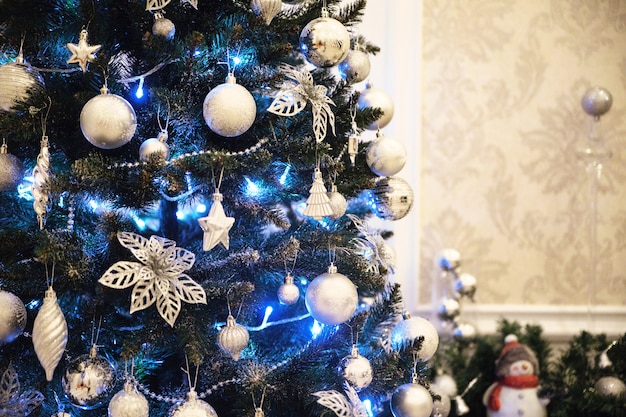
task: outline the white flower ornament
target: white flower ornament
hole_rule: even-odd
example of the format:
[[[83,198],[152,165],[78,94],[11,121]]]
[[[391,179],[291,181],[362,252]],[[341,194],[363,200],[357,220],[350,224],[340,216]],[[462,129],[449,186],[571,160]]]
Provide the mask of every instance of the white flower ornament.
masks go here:
[[[114,289],[124,289],[133,286],[131,298],[130,314],[145,309],[156,302],[156,307],[159,313],[168,324],[173,327],[181,309],[182,301],[192,304],[207,303],[204,289],[183,272],[190,269],[195,261],[195,254],[185,249],[177,247],[175,242],[168,239],[156,236],[152,236],[148,239],[136,234],[128,232],[118,232],[117,236],[121,245],[129,249],[140,262],[121,261],[117,262],[108,269],[99,280],[101,284]]]

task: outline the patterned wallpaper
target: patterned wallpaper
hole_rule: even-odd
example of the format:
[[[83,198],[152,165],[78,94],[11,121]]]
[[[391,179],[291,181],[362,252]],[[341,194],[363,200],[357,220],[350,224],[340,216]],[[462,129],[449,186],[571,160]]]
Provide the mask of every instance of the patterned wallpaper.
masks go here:
[[[420,251],[419,303],[428,304],[433,296],[439,297],[438,270],[432,265],[443,248],[455,248],[462,256],[462,270],[478,278],[477,302],[484,304],[626,305],[626,69],[626,0],[423,0],[422,37],[422,118],[419,199]],[[575,151],[587,144],[592,118],[583,111],[580,100],[589,87],[596,85],[607,89],[613,96],[613,108],[599,120],[604,139],[613,156],[605,163],[594,200],[591,179]],[[596,230],[598,245],[590,245],[590,230]],[[590,205],[596,200],[596,218]],[[595,247],[598,263],[592,262]],[[597,273],[590,272],[595,263]]]

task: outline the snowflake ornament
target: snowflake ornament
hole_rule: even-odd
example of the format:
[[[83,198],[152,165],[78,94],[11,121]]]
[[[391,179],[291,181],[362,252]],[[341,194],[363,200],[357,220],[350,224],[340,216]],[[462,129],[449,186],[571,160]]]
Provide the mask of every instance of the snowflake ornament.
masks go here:
[[[367,269],[370,272],[379,273],[379,268],[382,267],[394,274],[395,270],[395,254],[392,249],[385,241],[379,233],[372,233],[365,222],[358,217],[352,214],[347,214],[363,237],[352,238],[351,242],[355,245],[355,253],[364,256],[369,265]]]
[[[34,390],[20,393],[20,384],[16,371],[11,364],[0,379],[0,416],[26,416],[33,412],[35,408],[39,407],[45,398],[41,392]]]
[[[192,304],[207,303],[204,289],[183,272],[191,268],[195,260],[195,255],[185,249],[176,247],[176,243],[168,239],[156,236],[152,236],[148,239],[136,234],[128,232],[118,232],[117,236],[121,245],[129,249],[140,262],[120,261],[111,266],[97,282],[114,289],[124,289],[133,286],[131,297],[130,313],[143,310],[155,303],[158,311],[161,316],[169,325],[173,327],[181,309],[182,301]]]
[[[321,405],[331,409],[339,417],[368,417],[367,411],[364,405],[361,401],[356,391],[349,383],[345,383],[344,388],[346,396],[335,390],[319,391],[312,394],[318,398],[317,402]]]
[[[79,64],[83,72],[86,72],[87,63],[95,61],[95,54],[101,47],[101,45],[89,45],[87,41],[88,34],[87,30],[84,29],[80,32],[78,44],[67,43],[67,47],[72,54],[72,56],[68,59],[67,64]]]
[[[307,102],[311,102],[313,118],[313,129],[317,143],[324,141],[327,131],[327,125],[330,124],[334,136],[335,132],[335,117],[330,107],[331,104],[335,105],[333,101],[327,96],[327,87],[319,85],[314,85],[312,75],[306,69],[300,70],[288,64],[282,64],[278,68],[283,71],[289,80],[285,83],[285,87],[279,91],[277,96],[268,108],[268,112],[283,116],[293,116],[303,110],[306,106]]]

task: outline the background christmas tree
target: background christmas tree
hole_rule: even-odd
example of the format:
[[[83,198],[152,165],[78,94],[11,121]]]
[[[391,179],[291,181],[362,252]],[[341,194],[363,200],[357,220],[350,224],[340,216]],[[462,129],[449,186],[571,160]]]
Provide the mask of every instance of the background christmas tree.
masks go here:
[[[4,393],[22,390],[22,397],[8,395],[1,406],[6,415],[53,415],[59,408],[72,415],[105,415],[111,396],[129,381],[150,399],[150,415],[190,415],[180,405],[192,388],[221,415],[253,415],[259,409],[268,415],[316,415],[330,411],[316,403],[315,392],[344,389],[342,370],[372,368],[374,381],[351,381],[377,414],[388,413],[389,392],[410,379],[423,338],[407,332],[392,350],[388,336],[404,310],[399,286],[388,281],[394,258],[384,239],[391,233],[369,229],[363,220],[375,214],[388,219],[401,219],[411,207],[412,192],[403,180],[392,175],[403,167],[402,153],[388,143],[379,150],[401,157],[378,165],[380,155],[365,163],[365,147],[353,146],[364,129],[384,126],[387,101],[365,100],[360,83],[368,74],[367,56],[379,50],[355,31],[367,2],[188,1],[100,2],[64,1],[25,2],[17,0],[0,3],[2,60],[0,129],[7,143],[3,157],[0,263],[4,322],[0,364],[5,373]],[[131,389],[123,399],[136,407],[144,404]],[[105,376],[93,386],[102,392],[87,393],[89,376]],[[118,399],[112,415],[126,415],[127,407]],[[425,383],[425,365],[419,361],[419,382]]]

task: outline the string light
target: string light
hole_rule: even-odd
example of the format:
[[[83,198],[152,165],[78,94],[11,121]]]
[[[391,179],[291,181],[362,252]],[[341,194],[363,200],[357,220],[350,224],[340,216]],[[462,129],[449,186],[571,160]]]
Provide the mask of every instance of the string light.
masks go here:
[[[143,87],[144,83],[144,77],[139,78],[139,82],[135,95],[137,99],[141,99],[144,95]]]

